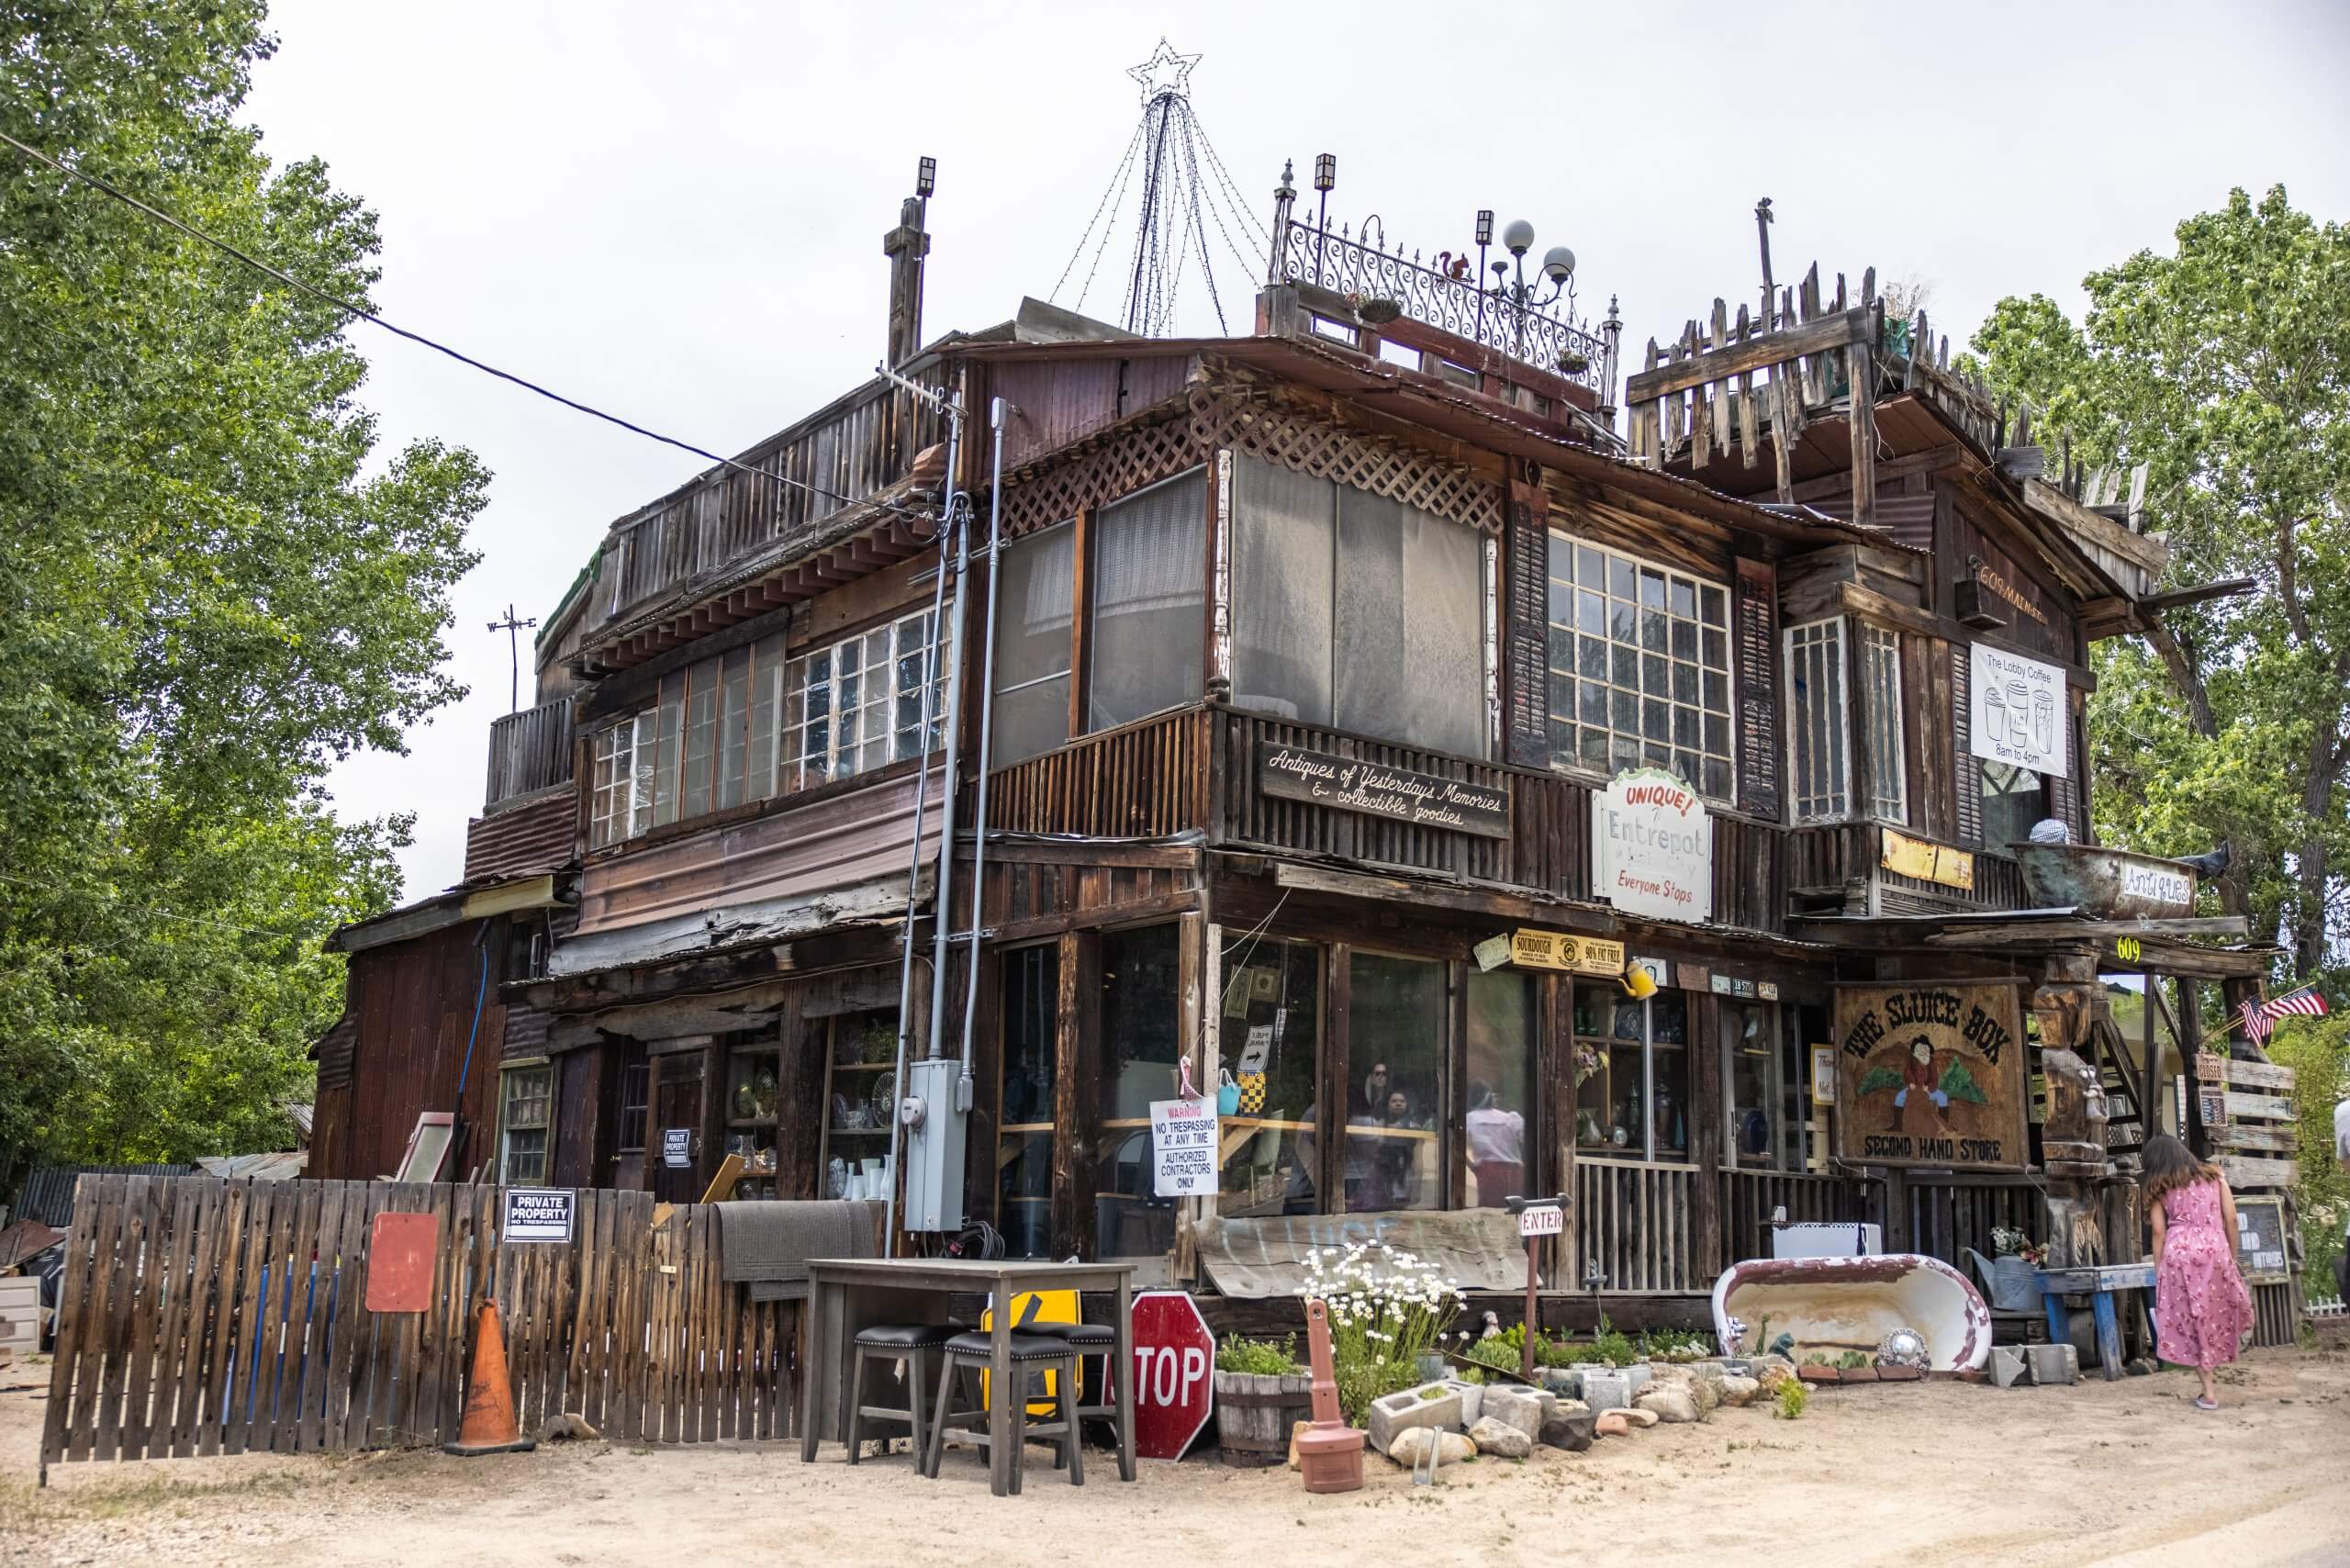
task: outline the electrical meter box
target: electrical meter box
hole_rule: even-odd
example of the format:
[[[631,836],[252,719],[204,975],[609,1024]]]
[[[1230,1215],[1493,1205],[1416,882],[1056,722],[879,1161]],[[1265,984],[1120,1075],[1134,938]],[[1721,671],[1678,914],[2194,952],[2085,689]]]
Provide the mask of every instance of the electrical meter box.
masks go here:
[[[951,1057],[910,1060],[899,1107],[905,1136],[905,1229],[916,1232],[959,1232],[964,1226],[965,1150],[969,1104],[963,1064]]]

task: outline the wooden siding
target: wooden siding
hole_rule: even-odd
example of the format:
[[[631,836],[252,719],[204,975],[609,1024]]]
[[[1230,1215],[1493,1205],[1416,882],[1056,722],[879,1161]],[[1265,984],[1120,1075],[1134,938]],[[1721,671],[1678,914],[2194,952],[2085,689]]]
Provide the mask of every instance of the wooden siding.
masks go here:
[[[349,957],[347,1008],[354,1021],[346,1126],[315,1131],[310,1174],[324,1179],[369,1180],[396,1173],[419,1112],[459,1112],[464,1124],[463,1142],[449,1155],[448,1169],[464,1172],[494,1157],[497,1063],[502,1053],[506,1011],[498,997],[505,923],[498,919],[487,933],[480,923],[461,923],[412,939],[361,950]],[[473,1031],[476,998],[481,1002],[478,1036]],[[460,1076],[466,1081],[464,1104],[457,1103]],[[466,1067],[468,1039],[473,1044],[471,1071]],[[485,990],[484,946],[489,958]]]
[[[990,392],[1006,398],[1021,411],[1005,430],[1004,465],[1011,471],[1099,432],[1130,416],[1183,393],[1194,362],[1191,355],[1159,353],[1135,358],[1059,358],[995,363],[988,370]]]
[[[619,1442],[776,1439],[789,1432],[797,1303],[756,1303],[722,1280],[714,1207],[691,1204],[657,1215],[651,1193],[579,1191],[571,1244],[504,1242],[501,1188],[305,1180],[266,1183],[111,1176],[85,1182],[74,1208],[39,1462],[429,1446],[456,1439],[463,1419],[475,1301],[495,1289],[519,1423],[527,1433],[569,1411]],[[431,1214],[437,1224],[431,1307],[422,1314],[376,1315],[364,1310],[374,1217],[382,1213]]]
[[[990,827],[1007,832],[1071,834],[1113,837],[1164,836],[1203,825],[1209,715],[1202,709],[1175,710],[1091,735],[994,772],[990,779]]]
[[[468,823],[464,876],[468,882],[486,879],[542,874],[560,869],[575,859],[578,800],[569,782],[473,820]]]
[[[590,861],[581,872],[578,934],[585,935],[731,905],[809,895],[906,871],[919,776],[910,772],[809,803],[769,812],[750,820],[714,827]],[[925,855],[935,855],[938,773],[928,774],[933,803],[924,821]]]

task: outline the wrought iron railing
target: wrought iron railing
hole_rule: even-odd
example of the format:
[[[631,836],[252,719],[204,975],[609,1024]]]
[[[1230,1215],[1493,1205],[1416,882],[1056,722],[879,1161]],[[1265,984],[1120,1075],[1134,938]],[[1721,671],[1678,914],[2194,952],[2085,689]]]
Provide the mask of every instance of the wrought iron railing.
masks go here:
[[[1484,287],[1477,276],[1456,277],[1393,249],[1367,245],[1341,230],[1334,233],[1307,221],[1290,220],[1281,240],[1279,262],[1281,277],[1364,299],[1393,301],[1404,316],[1588,387],[1605,403],[1609,402],[1610,358],[1606,342],[1584,323],[1568,319],[1550,308],[1518,304],[1503,291]]]

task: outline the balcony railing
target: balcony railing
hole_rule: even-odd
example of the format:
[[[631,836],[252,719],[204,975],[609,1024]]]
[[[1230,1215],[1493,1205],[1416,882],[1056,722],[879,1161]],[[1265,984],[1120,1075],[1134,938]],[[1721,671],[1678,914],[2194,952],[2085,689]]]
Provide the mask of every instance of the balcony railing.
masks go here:
[[[570,699],[566,697],[501,717],[491,727],[485,808],[495,808],[503,801],[570,781],[575,768]]]
[[[1343,294],[1393,301],[1412,319],[1563,377],[1593,391],[1603,404],[1610,400],[1611,377],[1608,347],[1597,335],[1546,308],[1518,305],[1501,293],[1483,287],[1481,279],[1455,277],[1382,246],[1375,247],[1294,218],[1287,224],[1278,256],[1281,277]]]
[[[713,469],[614,526],[607,539],[586,614],[588,633],[699,576],[735,563],[906,478],[919,452],[946,439],[944,416],[903,388],[878,378],[739,457],[738,465]],[[909,377],[924,386],[943,386],[943,374],[935,359],[910,367]]]

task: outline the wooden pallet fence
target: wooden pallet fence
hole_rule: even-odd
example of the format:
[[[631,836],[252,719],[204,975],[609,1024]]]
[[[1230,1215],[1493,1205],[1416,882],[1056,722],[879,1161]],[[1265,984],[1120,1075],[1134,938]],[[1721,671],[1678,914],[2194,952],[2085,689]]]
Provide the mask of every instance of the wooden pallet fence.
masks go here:
[[[495,1186],[100,1175],[84,1178],[75,1195],[39,1462],[433,1445],[455,1439],[461,1425],[476,1307],[487,1291],[498,1300],[519,1419],[528,1432],[570,1412],[616,1440],[678,1442],[781,1439],[789,1434],[798,1304],[756,1303],[721,1278],[717,1219],[711,1205],[656,1205],[645,1193],[578,1191],[572,1243],[506,1243],[499,1232],[504,1191]],[[416,1314],[371,1314],[364,1305],[373,1219],[385,1213],[432,1213],[439,1231],[431,1309]]]

